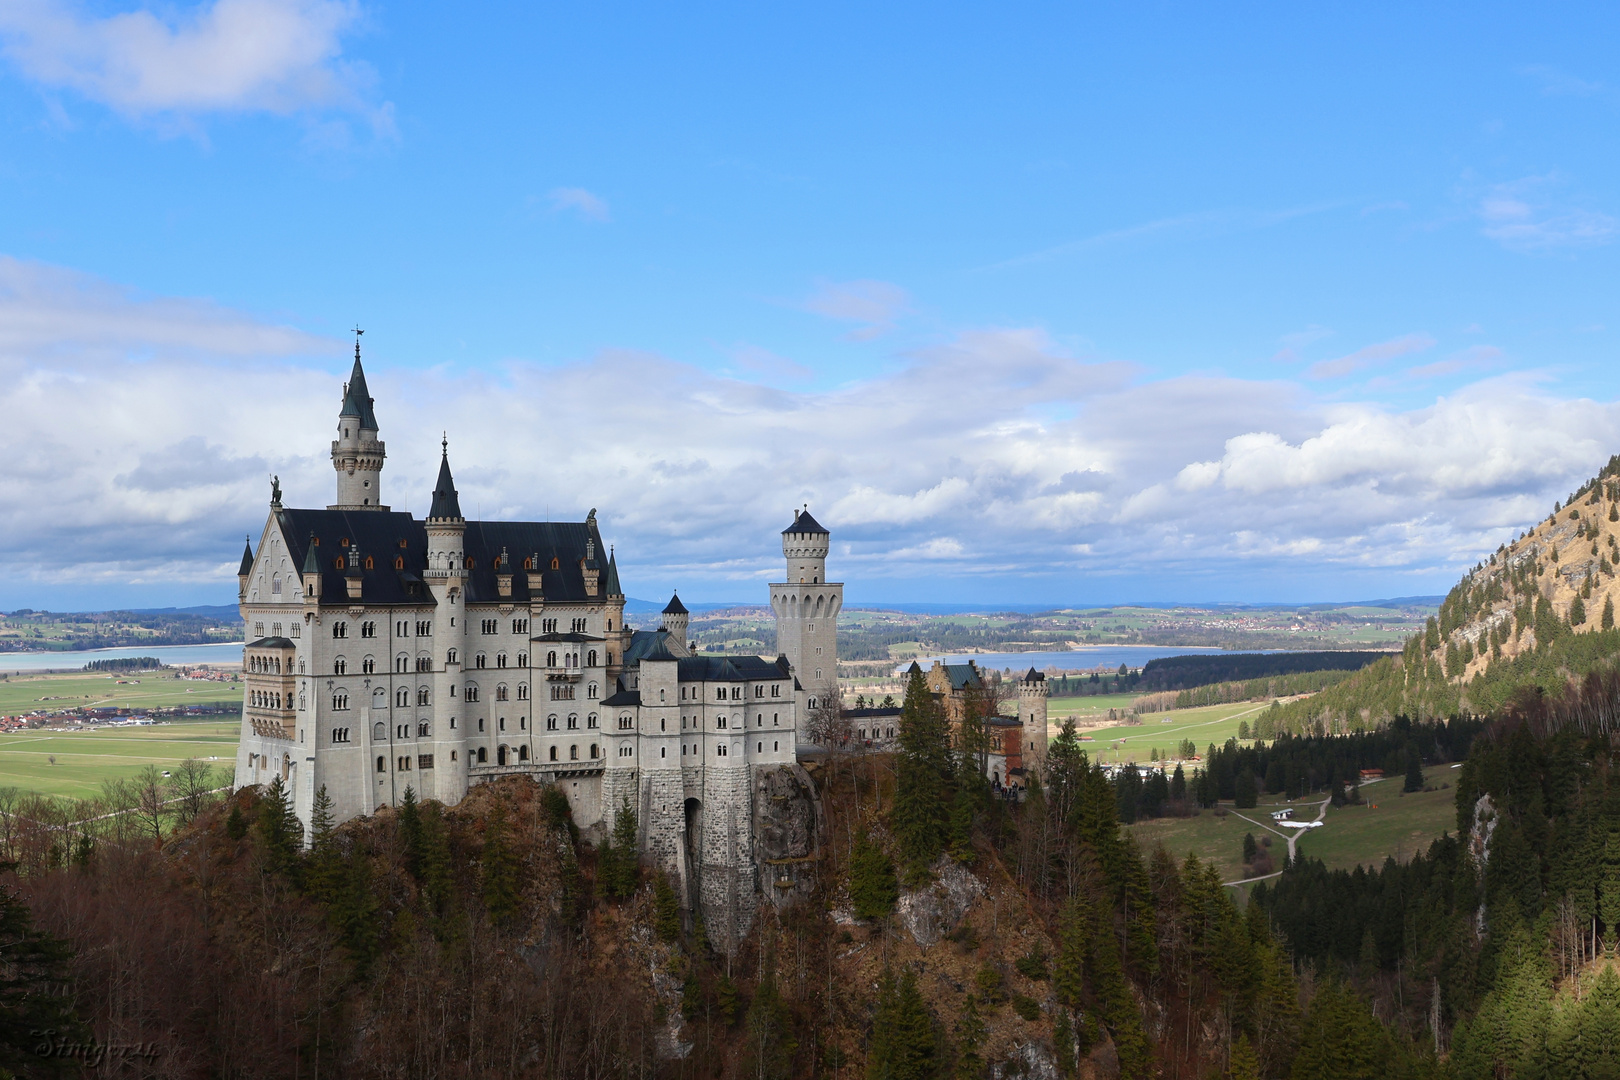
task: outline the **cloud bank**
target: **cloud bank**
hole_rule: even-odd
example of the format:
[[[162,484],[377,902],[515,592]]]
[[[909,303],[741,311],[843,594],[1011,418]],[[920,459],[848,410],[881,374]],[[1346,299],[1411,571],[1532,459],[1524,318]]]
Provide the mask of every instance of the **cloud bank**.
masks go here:
[[[1620,404],[1556,398],[1522,376],[1489,378],[1415,411],[1316,400],[1301,383],[1193,376],[1152,380],[1130,365],[1072,356],[1035,328],[984,328],[905,356],[896,367],[842,388],[792,389],[715,373],[653,354],[612,349],[562,366],[518,362],[476,372],[390,368],[381,335],[367,372],[389,453],[382,496],[396,508],[426,511],[442,430],[447,430],[464,510],[485,518],[577,518],[595,506],[635,596],[680,583],[697,596],[748,597],[780,567],[776,535],[804,501],[834,530],[839,573],[869,598],[951,599],[969,581],[1004,596],[1071,601],[1095,595],[1089,583],[1105,577],[1186,596],[1212,596],[1226,577],[1374,575],[1395,590],[1414,575],[1448,576],[1521,528],[1609,457]],[[0,430],[0,588],[8,595],[71,586],[216,585],[228,600],[243,532],[259,534],[274,472],[290,505],[325,506],[335,487],[327,452],[346,368],[345,346],[198,301],[146,297],[53,267],[0,259],[0,377],[7,388],[7,422]]]
[[[0,48],[21,74],[44,87],[70,90],[131,117],[260,111],[284,115],[309,110],[336,109],[370,113],[374,122],[386,122],[386,112],[372,109],[363,101],[370,69],[341,59],[341,36],[359,20],[359,5],[341,0],[218,0],[177,12],[166,7],[161,15],[145,8],[98,18],[62,0],[12,0],[0,6]]]

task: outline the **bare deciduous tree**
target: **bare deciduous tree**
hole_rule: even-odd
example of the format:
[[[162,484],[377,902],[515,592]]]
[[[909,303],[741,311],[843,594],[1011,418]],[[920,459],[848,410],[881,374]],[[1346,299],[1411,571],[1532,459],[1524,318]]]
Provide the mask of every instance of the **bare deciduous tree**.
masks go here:
[[[182,824],[190,822],[203,810],[210,800],[210,793],[213,786],[213,770],[208,764],[194,757],[182,760],[172,771],[168,786],[172,793],[175,813]]]

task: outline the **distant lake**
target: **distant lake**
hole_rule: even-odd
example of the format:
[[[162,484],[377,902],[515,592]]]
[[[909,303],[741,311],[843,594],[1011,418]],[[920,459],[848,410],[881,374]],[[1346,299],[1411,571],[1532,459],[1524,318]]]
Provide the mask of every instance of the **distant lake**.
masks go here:
[[[1228,650],[1217,647],[1198,647],[1099,645],[1062,651],[959,654],[921,658],[917,662],[926,670],[936,658],[946,663],[961,664],[971,660],[984,669],[1010,669],[1019,674],[1033,667],[1040,671],[1049,668],[1072,671],[1088,671],[1103,667],[1116,670],[1122,662],[1131,668],[1141,667],[1151,660],[1166,657],[1189,655],[1252,653],[1271,653],[1279,650]],[[905,671],[909,666],[909,661],[896,667],[896,674]]]
[[[153,657],[170,666],[206,664],[241,664],[243,642],[200,645],[154,646],[54,652],[0,652],[0,672],[24,672],[48,670],[76,670],[95,660]]]

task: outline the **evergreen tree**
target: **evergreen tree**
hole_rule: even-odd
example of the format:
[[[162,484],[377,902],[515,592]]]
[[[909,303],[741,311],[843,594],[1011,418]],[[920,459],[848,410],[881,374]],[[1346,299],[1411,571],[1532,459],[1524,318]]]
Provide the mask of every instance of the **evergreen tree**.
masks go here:
[[[599,874],[606,896],[625,899],[634,893],[638,883],[639,869],[636,842],[638,827],[637,816],[626,798],[615,816],[612,837],[602,845],[598,860]]]
[[[342,875],[338,891],[329,908],[329,917],[351,959],[357,978],[365,978],[380,949],[377,914],[378,905],[371,887],[370,860],[367,854],[357,846],[342,864]]]
[[[766,974],[749,1007],[746,1018],[747,1041],[744,1075],[764,1080],[787,1080],[792,1074],[792,1066],[797,1047],[794,1031],[792,1011],[779,993],[773,967],[767,962]]]
[[[443,917],[450,909],[449,902],[453,887],[448,830],[440,805],[435,802],[430,802],[421,808],[419,850],[417,859],[419,878],[423,892],[433,912]]]
[[[927,1008],[917,987],[914,974],[907,969],[898,981],[889,970],[880,979],[878,999],[868,1053],[868,1080],[934,1080],[939,1070],[938,1045]]]
[[[661,872],[654,879],[654,928],[660,940],[668,944],[675,944],[680,938],[680,921],[678,900],[667,875]]]
[[[987,1028],[979,1012],[976,997],[970,993],[966,996],[956,1024],[956,1059],[954,1073],[956,1080],[982,1080],[985,1072],[985,1062],[980,1051],[988,1038]]]
[[[1336,983],[1330,982],[1320,988],[1306,1015],[1298,1051],[1293,1059],[1291,1073],[1292,1080],[1377,1080],[1385,1075],[1389,1051],[1386,1033],[1362,1002]]]
[[[233,840],[240,840],[247,835],[248,827],[246,820],[241,811],[239,803],[233,802],[230,813],[227,817],[225,829],[227,836]]]
[[[399,814],[399,831],[407,870],[420,881],[421,875],[421,850],[422,832],[420,808],[413,786],[407,784],[401,802]]]
[[[721,972],[716,980],[714,1003],[724,1027],[729,1027],[735,1022],[740,1002],[740,996],[736,985],[726,973]]]
[[[1059,1004],[1071,1010],[1080,1008],[1083,1002],[1084,988],[1085,957],[1089,946],[1089,904],[1080,893],[1071,896],[1060,913],[1059,926],[1059,952],[1054,966],[1053,985]]]
[[[959,786],[951,804],[949,838],[949,848],[952,858],[961,863],[971,863],[975,857],[972,840],[972,832],[977,800],[969,786]]]
[[[1241,767],[1238,771],[1234,781],[1234,805],[1239,809],[1256,807],[1258,800],[1258,786],[1253,772],[1246,767]]]
[[[1415,743],[1409,743],[1406,750],[1406,771],[1403,791],[1408,792],[1421,792],[1424,787],[1424,777],[1421,756]]]
[[[1227,1066],[1223,1075],[1225,1080],[1260,1080],[1260,1062],[1246,1034],[1239,1034],[1230,1051]]]
[[[332,802],[323,783],[316,793],[311,814],[312,843],[305,878],[307,891],[315,900],[330,904],[340,892],[343,879],[342,857],[337,845],[333,825]]]
[[[891,814],[895,836],[903,856],[914,872],[932,862],[943,850],[949,805],[944,782],[950,772],[948,729],[943,709],[927,688],[920,669],[914,666],[907,687],[900,722],[896,790]]]
[[[1172,775],[1170,782],[1170,800],[1175,801],[1180,801],[1185,799],[1187,795],[1187,783],[1185,773],[1182,765],[1178,763]]]
[[[1585,623],[1586,619],[1585,603],[1578,593],[1571,604],[1568,614],[1568,621],[1572,627],[1580,626]]]
[[[1258,853],[1258,846],[1252,833],[1246,833],[1243,839],[1242,848],[1242,862],[1251,864]]]
[[[898,897],[898,887],[892,862],[877,844],[873,843],[866,831],[862,830],[857,836],[851,856],[851,880],[850,891],[855,915],[859,918],[884,918],[892,911]]]
[[[504,807],[498,802],[491,813],[485,832],[481,862],[482,878],[481,895],[491,920],[503,924],[517,914],[521,899],[518,858],[510,845]]]
[[[280,776],[276,775],[268,786],[260,804],[256,828],[266,867],[272,872],[294,879],[297,875],[299,854],[302,847],[302,826],[295,814]]]
[[[35,927],[30,909],[8,889],[0,885],[0,1075],[35,1076],[47,1071],[67,1071],[73,1060],[43,1058],[36,1052],[42,1041],[68,1045],[88,1043],[94,1037],[77,1015],[71,990],[71,964],[73,952],[68,944]]]

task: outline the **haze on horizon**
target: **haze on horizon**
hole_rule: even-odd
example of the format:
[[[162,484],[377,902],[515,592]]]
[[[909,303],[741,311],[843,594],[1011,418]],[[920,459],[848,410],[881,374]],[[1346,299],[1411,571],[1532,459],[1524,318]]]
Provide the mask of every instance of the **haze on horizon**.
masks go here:
[[[468,516],[578,519],[595,506],[632,596],[744,601],[781,571],[777,535],[804,502],[835,535],[830,568],[858,603],[1068,604],[1156,601],[1304,602],[1438,594],[1620,451],[1614,282],[1620,250],[1619,90],[1610,7],[1217,11],[1194,5],[1000,9],[833,5],[800,10],[383,6],[334,0],[28,1],[0,8],[0,609],[230,604],[243,534],[259,535],[275,473],[289,505],[324,506],[334,498],[328,448],[358,321],[387,453],[384,500],[423,513],[444,431]]]

